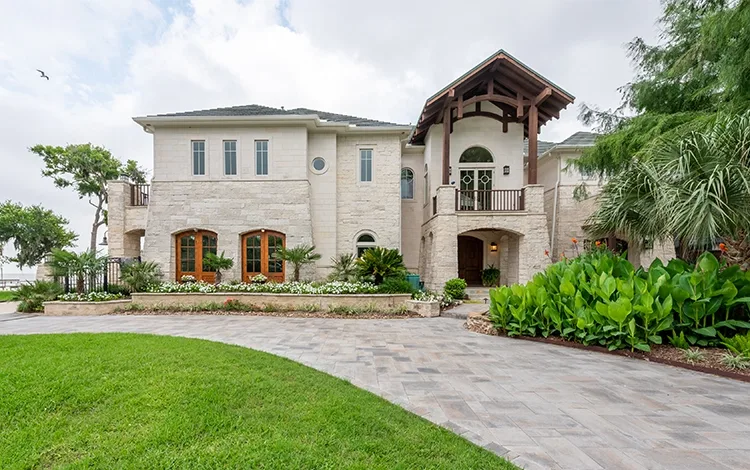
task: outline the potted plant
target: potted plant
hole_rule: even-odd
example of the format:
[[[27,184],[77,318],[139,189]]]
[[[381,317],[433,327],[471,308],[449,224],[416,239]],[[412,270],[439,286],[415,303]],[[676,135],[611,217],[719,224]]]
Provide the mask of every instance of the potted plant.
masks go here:
[[[192,283],[196,282],[196,278],[194,276],[190,275],[184,275],[180,277],[180,282],[185,283]]]
[[[501,273],[500,269],[495,267],[494,264],[490,264],[487,268],[483,269],[481,274],[482,282],[483,287],[496,287],[499,283]]]
[[[268,279],[265,275],[261,274],[257,274],[249,279],[251,283],[256,284],[262,284],[267,283]]]

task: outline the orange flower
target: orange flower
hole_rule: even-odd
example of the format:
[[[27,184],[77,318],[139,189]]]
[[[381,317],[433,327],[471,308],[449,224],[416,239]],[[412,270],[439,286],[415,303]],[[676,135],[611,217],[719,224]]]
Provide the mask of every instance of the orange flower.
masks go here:
[[[577,244],[578,242],[577,238],[573,237],[575,238],[573,238],[570,240],[574,243],[572,244]]]
[[[722,252],[726,252],[727,250],[726,245],[724,243],[720,243],[719,246],[719,247]]]
[[[600,247],[602,243],[600,243],[602,242],[598,240],[595,243],[595,245],[596,247]]]
[[[560,258],[563,259],[567,258],[566,257],[564,252],[561,252],[560,254]]]

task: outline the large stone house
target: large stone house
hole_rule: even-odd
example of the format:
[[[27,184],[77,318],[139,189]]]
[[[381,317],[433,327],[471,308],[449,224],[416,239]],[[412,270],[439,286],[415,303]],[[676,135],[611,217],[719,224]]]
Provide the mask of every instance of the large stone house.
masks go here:
[[[539,129],[575,101],[572,95],[501,50],[426,100],[415,127],[307,109],[280,109],[254,105],[138,117],[133,120],[154,137],[153,178],[150,185],[133,185],[126,181],[112,181],[109,186],[109,256],[127,258],[141,257],[158,263],[169,280],[188,274],[210,282],[215,276],[201,265],[205,252],[223,252],[236,263],[225,279],[246,279],[260,273],[276,281],[287,278],[287,267],[272,255],[279,247],[313,243],[323,258],[304,275],[319,279],[328,275],[332,258],[345,253],[360,253],[372,245],[400,249],[410,272],[418,273],[429,288],[440,288],[449,278],[462,277],[470,284],[479,284],[482,269],[491,264],[501,269],[503,283],[524,282],[562,252],[572,255],[571,238],[585,239],[585,222],[593,201],[575,202],[572,189],[586,179],[567,168],[567,163],[593,142],[593,135],[581,132],[558,144],[538,141]],[[599,182],[589,181],[594,190]]]

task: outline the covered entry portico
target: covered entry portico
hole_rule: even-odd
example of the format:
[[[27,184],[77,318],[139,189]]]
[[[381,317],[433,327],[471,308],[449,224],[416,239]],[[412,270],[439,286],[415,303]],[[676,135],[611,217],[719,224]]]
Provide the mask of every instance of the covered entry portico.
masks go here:
[[[469,286],[482,286],[481,271],[491,265],[501,270],[500,283],[506,285],[518,282],[519,254],[519,241],[520,235],[511,231],[495,229],[480,229],[461,233],[458,237],[457,243],[458,263],[458,276],[466,281]]]

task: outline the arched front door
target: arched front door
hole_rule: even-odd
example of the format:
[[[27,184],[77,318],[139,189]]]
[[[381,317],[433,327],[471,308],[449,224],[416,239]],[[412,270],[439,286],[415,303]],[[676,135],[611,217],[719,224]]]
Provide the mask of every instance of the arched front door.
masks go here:
[[[203,267],[203,261],[204,255],[210,252],[216,254],[217,252],[217,236],[214,232],[206,231],[190,230],[176,235],[176,280],[180,281],[182,277],[188,275],[195,277],[196,280],[211,283],[215,282],[215,272]]]
[[[281,233],[267,230],[262,230],[244,234],[242,242],[243,264],[243,274],[242,281],[249,282],[251,278],[259,274],[264,274],[271,282],[284,282],[285,278],[285,271],[284,262],[274,257],[274,253],[285,246],[285,235]]]

